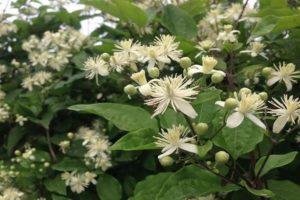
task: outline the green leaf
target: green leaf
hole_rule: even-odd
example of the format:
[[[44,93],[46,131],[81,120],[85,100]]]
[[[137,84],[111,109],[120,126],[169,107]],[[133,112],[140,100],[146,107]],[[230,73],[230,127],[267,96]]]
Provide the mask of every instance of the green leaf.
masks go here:
[[[198,155],[202,158],[204,158],[208,152],[212,149],[213,145],[213,144],[210,140],[208,141],[203,145],[198,147]]]
[[[15,147],[22,139],[28,131],[23,127],[17,126],[10,130],[10,131],[8,135],[7,144],[8,152],[10,155],[13,151]]]
[[[66,192],[66,187],[65,182],[60,178],[62,177],[58,176],[54,179],[49,179],[44,181],[44,184],[47,190],[51,192],[53,192],[64,195],[68,194]]]
[[[198,114],[198,115],[194,121],[206,123],[210,123],[220,109],[220,107],[216,105],[215,104],[216,101],[220,100],[220,95],[221,91],[220,90],[210,89],[212,90],[207,90],[199,93],[196,99],[192,103],[194,108]]]
[[[278,155],[270,155],[270,156],[265,164],[264,168],[263,169],[260,174],[260,176],[262,176],[269,172],[271,170],[275,168],[281,167],[290,163],[294,160],[298,152],[294,151],[286,154]],[[255,174],[257,175],[260,169],[266,158],[266,156],[262,157],[261,157],[256,164],[255,169]]]
[[[102,0],[81,0],[82,3],[93,6],[99,9],[104,12],[108,13],[114,16],[119,18],[121,20],[134,23],[139,26],[142,27],[146,25],[148,20],[147,15],[143,10],[132,3],[128,1],[122,0],[114,0],[110,1]]]
[[[156,141],[154,137],[156,134],[157,136],[157,132],[152,130],[153,129],[145,128],[147,129],[142,129],[132,132],[127,133],[127,134],[118,140],[110,149],[113,150],[121,150],[125,151],[140,150],[153,149],[157,149],[157,147],[154,142]]]
[[[80,171],[84,171],[88,168],[84,165],[84,163],[77,159],[75,159],[66,157],[61,161],[56,164],[52,165],[52,169],[59,171],[76,171],[74,170]]]
[[[241,184],[244,185],[249,192],[257,196],[259,196],[269,198],[274,196],[274,193],[271,191],[267,189],[255,189],[251,188],[243,181],[242,180]]]
[[[98,179],[96,188],[97,192],[98,195],[101,200],[120,200],[122,197],[122,188],[120,184],[117,179],[116,180],[113,176],[106,174],[100,174]]]
[[[163,11],[163,15],[161,21],[162,25],[166,27],[171,33],[177,35],[182,36],[189,39],[194,38],[197,34],[197,27],[195,22],[193,18],[187,13],[183,10],[173,5],[168,5],[164,7]]]
[[[173,126],[171,125],[176,125],[180,124],[183,125],[187,125],[186,121],[184,117],[181,113],[176,112],[172,109],[168,108],[164,114],[159,116],[159,118],[160,124],[162,128],[169,128]]]
[[[114,103],[98,103],[100,104],[75,105],[68,108],[71,110],[78,111],[82,111],[94,114],[101,116],[110,121],[117,127],[122,130],[129,131],[134,131],[143,128],[150,128],[158,132],[157,121],[151,118],[150,114],[142,108],[129,105],[120,104]]]
[[[189,0],[179,5],[180,8],[186,11],[189,15],[194,16],[198,14],[200,14],[204,12],[207,5],[205,5],[209,2],[206,0]]]
[[[280,8],[287,7],[287,5],[288,5],[286,0],[260,0],[260,9],[271,8]]]
[[[214,144],[228,151],[233,158],[236,159],[242,155],[251,151],[256,148],[254,147],[263,140],[264,132],[264,130],[260,128],[249,120],[245,118],[242,124],[236,128],[232,128],[224,127],[222,130],[213,140]]]
[[[66,197],[53,194],[51,195],[52,199],[53,200],[71,200],[71,199]]]
[[[191,165],[185,167],[178,171],[167,179],[156,196],[156,200],[180,200],[184,199],[188,197],[195,197],[207,195],[211,193],[221,192],[225,192],[234,191],[240,189],[240,187],[233,185],[221,186],[221,181],[219,177],[208,171]]]
[[[275,196],[271,199],[274,200],[299,200],[300,190],[300,186],[290,181],[286,180],[269,180],[268,183],[269,188],[275,193]]]
[[[154,175],[147,176],[145,180],[139,182],[136,186],[134,191],[134,195],[132,200],[153,200],[157,197],[156,196],[160,190],[162,185],[164,184],[173,173],[169,172],[165,172],[167,173],[161,173]]]

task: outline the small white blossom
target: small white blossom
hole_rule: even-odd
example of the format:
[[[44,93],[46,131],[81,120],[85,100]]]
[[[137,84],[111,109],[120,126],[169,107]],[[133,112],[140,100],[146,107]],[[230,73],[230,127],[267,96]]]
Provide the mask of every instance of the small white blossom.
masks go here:
[[[19,114],[16,114],[16,121],[15,119],[16,123],[17,123],[21,126],[23,126],[26,121],[27,121],[29,120],[25,117]]]
[[[208,74],[219,73],[223,75],[223,76],[227,76],[226,75],[223,71],[219,70],[214,70],[214,68],[217,64],[218,62],[215,58],[208,56],[203,56],[202,59],[202,65],[194,65],[190,67],[188,71],[188,75],[191,76],[194,74],[199,73]]]
[[[157,157],[160,159],[166,156],[168,156],[174,153],[174,152],[178,153],[179,149],[193,153],[197,154],[198,153],[198,149],[197,145],[193,144],[192,144],[195,140],[195,139],[191,137],[187,137],[188,131],[189,130],[181,125],[176,126],[174,124],[173,127],[168,129],[167,130],[167,131],[162,130],[159,137],[155,137],[157,140],[155,144],[159,147],[163,148],[162,149],[162,153]]]
[[[21,200],[24,194],[24,193],[20,191],[17,188],[9,187],[5,189],[2,193],[2,195],[0,195],[0,200]]]
[[[235,97],[238,102],[238,106],[234,109],[234,111],[227,119],[226,123],[227,127],[231,128],[235,128],[239,126],[243,121],[245,117],[252,121],[255,124],[260,127],[264,129],[266,129],[266,127],[262,121],[253,114],[259,113],[264,109],[266,108],[264,102],[258,94],[252,93],[254,94],[248,93],[242,93],[240,94],[240,98],[238,98],[238,96],[235,92]],[[217,101],[216,104],[219,105],[223,107],[225,106],[225,102],[223,101]]]
[[[224,31],[221,31],[218,35],[217,39],[218,41],[222,41],[223,43],[226,42],[230,42],[232,43],[237,42],[237,34],[240,32],[237,30],[232,30],[232,25],[225,25],[224,27]]]
[[[178,110],[184,114],[192,118],[196,118],[197,114],[195,110],[187,100],[193,99],[198,93],[194,87],[187,88],[192,84],[192,79],[187,79],[180,76],[168,77],[168,76],[162,79],[154,79],[149,82],[151,89],[150,99],[146,100],[146,104],[149,106],[156,106],[156,110],[152,116],[153,117],[159,114],[163,114],[170,104],[175,111]]]
[[[281,99],[281,101],[278,100],[274,98],[272,99],[274,100],[269,102],[276,108],[272,109],[269,109],[269,113],[277,117],[273,125],[273,131],[274,133],[278,133],[283,129],[285,125],[289,122],[292,124],[295,124],[298,117],[298,121],[300,118],[300,102],[299,98],[294,98],[293,96],[287,97],[289,96],[285,95]]]
[[[91,79],[96,78],[96,82],[98,83],[98,76],[108,76],[109,74],[109,67],[107,63],[99,56],[95,57],[91,57],[89,58],[85,61],[83,70],[86,72],[86,78]]]
[[[164,55],[165,55],[171,59],[175,61],[179,62],[179,60],[182,55],[182,51],[180,50],[178,50],[179,44],[179,42],[175,42],[175,38],[174,36],[166,35],[160,35],[160,37],[156,37],[155,40],[155,45],[162,48],[163,50]]]
[[[142,48],[141,54],[142,56],[141,62],[144,63],[148,62],[148,68],[154,67],[156,65],[161,68],[165,65],[163,64],[169,64],[171,61],[165,53],[165,51],[163,47],[159,46],[155,46],[151,45],[152,46],[149,46]]]
[[[248,50],[244,50],[239,52],[242,53],[248,53],[252,56],[250,57],[255,57],[259,55],[268,60],[268,58],[267,58],[265,53],[263,52],[265,45],[263,43],[256,41],[255,42],[251,42],[250,45],[250,49]]]
[[[297,83],[297,80],[295,80],[300,78],[300,71],[295,70],[295,65],[292,63],[285,64],[283,61],[282,65],[280,62],[279,65],[279,66],[274,65],[275,69],[275,70],[271,72],[271,75],[267,82],[267,86],[271,86],[277,82],[282,82],[282,80],[285,84],[287,89],[287,91],[291,91],[293,83]]]
[[[88,187],[90,183],[95,184],[98,182],[95,179],[97,175],[95,173],[89,172],[82,173],[78,173],[75,171],[74,171],[70,173],[68,172],[66,172],[61,175],[62,180],[64,180],[66,185],[69,186],[70,186],[71,191],[79,194],[83,192]]]

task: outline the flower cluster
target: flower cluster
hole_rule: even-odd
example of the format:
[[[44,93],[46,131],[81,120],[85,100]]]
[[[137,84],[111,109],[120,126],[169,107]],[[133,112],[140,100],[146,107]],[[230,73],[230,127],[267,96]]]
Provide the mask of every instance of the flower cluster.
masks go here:
[[[1,22],[0,25],[0,37],[2,37],[8,35],[10,33],[16,33],[17,31],[18,30],[16,25],[12,23]]]
[[[91,183],[95,185],[97,182],[95,178],[98,176],[94,173],[90,172],[81,173],[74,171],[70,172],[72,173],[66,172],[65,171],[62,175],[61,173],[61,177],[65,182],[66,186],[69,186],[72,192],[81,193],[88,187]]]

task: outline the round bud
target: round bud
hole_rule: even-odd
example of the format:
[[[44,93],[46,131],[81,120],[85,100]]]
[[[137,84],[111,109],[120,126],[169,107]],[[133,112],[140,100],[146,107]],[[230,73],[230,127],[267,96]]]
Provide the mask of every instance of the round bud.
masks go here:
[[[223,75],[220,73],[214,73],[211,77],[211,81],[216,84],[222,82],[224,79],[224,75]]]
[[[103,53],[101,56],[101,57],[104,61],[108,62],[110,58],[110,55],[107,53]]]
[[[9,175],[12,176],[14,175],[14,171],[9,171]]]
[[[44,162],[45,162],[45,158],[43,158],[39,161]]]
[[[229,158],[229,154],[227,152],[223,151],[220,151],[216,153],[215,156],[215,161],[218,163],[224,164],[228,162]]]
[[[49,162],[45,162],[44,165],[45,168],[47,168],[51,165],[50,164]]]
[[[250,79],[249,78],[245,80],[244,83],[246,86],[250,86]]]
[[[212,162],[210,161],[206,161],[206,165],[209,166],[213,165],[212,164]]]
[[[185,57],[181,58],[179,62],[180,66],[184,69],[186,69],[190,67],[192,63],[190,58],[188,57]]]
[[[152,68],[148,68],[148,72],[150,77],[153,78],[158,78],[160,74],[160,72],[158,68],[156,67],[150,67]]]
[[[213,168],[212,171],[217,174],[219,174],[220,171],[216,168]]]
[[[174,159],[173,158],[169,156],[166,156],[160,159],[159,160],[160,164],[164,167],[172,166],[174,163]]]
[[[228,109],[232,109],[238,106],[238,101],[234,98],[229,98],[225,100],[225,108]]]
[[[241,88],[239,92],[240,97],[241,95],[242,94],[251,94],[251,90],[247,88],[243,87],[245,88]]]
[[[265,101],[268,99],[268,94],[265,92],[260,92],[259,95],[262,100]]]
[[[11,168],[9,169],[14,170],[15,168],[15,166],[13,165],[9,167]]]
[[[124,92],[129,95],[134,95],[138,92],[137,91],[136,87],[131,84],[129,84],[124,87]]]
[[[206,133],[208,129],[208,127],[207,123],[197,123],[199,124],[195,125],[195,131],[198,133],[196,134],[202,135]]]
[[[44,171],[41,167],[39,170],[39,172],[43,172]]]
[[[33,170],[36,166],[33,162],[30,166]]]
[[[253,80],[254,84],[258,84],[259,82],[259,78],[258,77],[254,77]]]
[[[69,139],[73,139],[74,137],[74,133],[70,132],[66,134],[68,135],[67,136]]]
[[[264,67],[262,70],[262,75],[266,77],[267,77],[272,73],[273,69],[270,67]]]
[[[17,160],[15,158],[11,158],[11,162],[15,162]]]
[[[20,156],[21,154],[22,153],[18,150],[14,150],[16,151],[14,152],[16,156]]]
[[[35,160],[35,156],[32,155],[28,158],[32,161],[34,161]]]

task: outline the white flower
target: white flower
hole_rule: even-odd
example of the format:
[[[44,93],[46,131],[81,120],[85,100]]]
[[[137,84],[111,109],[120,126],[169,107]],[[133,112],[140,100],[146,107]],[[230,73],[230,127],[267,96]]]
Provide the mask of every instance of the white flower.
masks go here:
[[[217,64],[218,62],[215,58],[208,56],[203,56],[202,59],[202,66],[200,65],[194,65],[190,67],[188,71],[188,75],[191,76],[194,74],[199,73],[208,74],[219,73],[223,75],[223,76],[227,76],[226,75],[223,71],[219,70],[214,70],[214,68]]]
[[[78,173],[75,171],[74,171],[70,173],[68,172],[64,172],[61,176],[62,180],[64,180],[66,185],[66,186],[70,186],[71,191],[78,193],[78,194],[83,192],[88,186],[90,183],[95,184],[98,182],[95,179],[97,175],[95,173],[89,172],[82,173]]]
[[[250,53],[251,57],[257,57],[255,56],[259,55],[263,57],[268,60],[268,58],[267,58],[265,53],[263,52],[265,45],[263,43],[256,41],[255,42],[251,42],[250,45],[251,48],[248,50],[244,50],[239,52],[242,53]]]
[[[285,84],[288,92],[289,91],[292,90],[292,84],[298,82],[294,79],[296,79],[300,78],[300,71],[295,71],[295,66],[293,63],[285,64],[283,61],[282,65],[280,62],[279,65],[279,66],[274,65],[275,69],[271,74],[270,78],[268,79],[267,84],[269,86],[271,86],[277,82],[282,82],[282,80]]]
[[[8,104],[0,104],[0,122],[4,122],[9,118],[9,114],[10,106],[9,108]]]
[[[165,51],[163,47],[159,46],[154,46],[153,45],[146,47],[142,48],[142,50],[141,54],[143,57],[141,60],[141,62],[145,63],[148,62],[148,66],[146,67],[150,68],[153,67],[157,64],[160,68],[165,64],[168,64],[172,61],[167,57],[169,56],[165,55]]]
[[[84,69],[82,69],[86,71],[86,78],[91,79],[92,79],[95,77],[98,84],[98,75],[103,76],[108,76],[109,74],[109,67],[107,63],[99,56],[96,57],[91,57],[87,59],[84,64]]]
[[[274,100],[269,102],[276,108],[272,109],[269,109],[269,113],[273,115],[278,117],[275,121],[273,125],[273,131],[274,133],[278,133],[283,129],[287,122],[290,122],[291,124],[295,124],[298,117],[299,120],[300,116],[300,102],[299,98],[293,98],[293,96],[287,97],[289,96],[285,95],[281,99],[281,101],[278,100],[274,98],[272,99]]]
[[[140,93],[144,96],[150,96],[151,94],[151,88],[147,81],[145,74],[145,71],[143,70],[140,71],[132,74],[130,78],[135,81],[139,85],[138,89]]]
[[[123,55],[125,54],[119,52],[115,52],[111,57],[110,55],[109,63],[110,67],[114,70],[120,73],[121,72],[123,71],[125,66],[129,66],[129,61],[127,55]]]
[[[262,121],[253,114],[259,113],[264,109],[266,108],[264,102],[258,94],[252,93],[254,94],[248,93],[241,93],[240,96],[240,100],[238,97],[236,93],[235,92],[235,97],[238,102],[238,106],[234,109],[234,111],[227,119],[226,123],[227,127],[232,128],[238,127],[243,121],[245,117],[252,121],[255,124],[260,127],[264,129],[266,129],[266,127]],[[216,104],[219,105],[223,107],[225,106],[225,102],[223,101],[217,101]]]
[[[232,30],[232,25],[225,25],[224,27],[224,31],[220,32],[218,35],[217,40],[224,42],[230,42],[232,43],[237,42],[237,34],[240,32],[237,30]]]
[[[119,43],[115,45],[116,49],[115,51],[120,53],[127,57],[129,63],[130,62],[136,62],[138,58],[139,54],[139,53],[141,46],[139,43],[134,43],[132,39],[127,39],[129,40],[123,40],[119,42]]]
[[[60,149],[64,155],[67,151],[67,149],[71,148],[70,147],[70,141],[66,140],[64,140],[60,142],[59,145]]]
[[[213,41],[209,39],[205,39],[207,40],[200,41],[196,47],[196,48],[200,50],[200,53],[199,53],[195,56],[196,58],[202,54],[203,53],[204,53],[212,51],[220,51],[220,49],[219,48],[215,48],[216,43]]]
[[[182,55],[182,51],[180,50],[178,50],[179,44],[179,42],[175,42],[175,38],[174,36],[166,35],[160,35],[160,37],[156,37],[155,40],[155,45],[162,48],[163,50],[164,55],[165,55],[171,59],[178,62],[180,58]]]
[[[21,126],[22,126],[25,124],[23,123],[29,120],[25,117],[19,114],[16,114],[16,118],[15,122],[19,124]]]
[[[194,118],[198,115],[194,109],[187,100],[193,99],[194,96],[198,94],[198,92],[194,90],[195,87],[188,88],[188,86],[192,84],[192,80],[184,78],[181,76],[175,76],[173,77],[166,77],[162,79],[154,79],[149,82],[151,89],[151,99],[146,100],[146,104],[150,106],[157,106],[155,112],[152,116],[153,117],[159,114],[163,114],[170,104],[176,112],[178,110],[184,114],[192,118]]]
[[[15,188],[11,187],[9,187],[5,189],[2,193],[2,195],[0,195],[0,199],[3,200],[21,200],[23,195],[24,195],[24,193]]]
[[[172,128],[167,129],[167,131],[162,130],[161,134],[160,132],[160,137],[154,137],[157,139],[156,144],[157,146],[162,148],[162,153],[157,157],[160,159],[166,156],[168,156],[174,153],[174,152],[178,152],[180,148],[181,149],[192,153],[198,153],[198,149],[197,145],[191,143],[195,141],[195,139],[191,137],[187,137],[188,131],[186,128],[181,125],[176,126],[174,125],[173,124]]]

